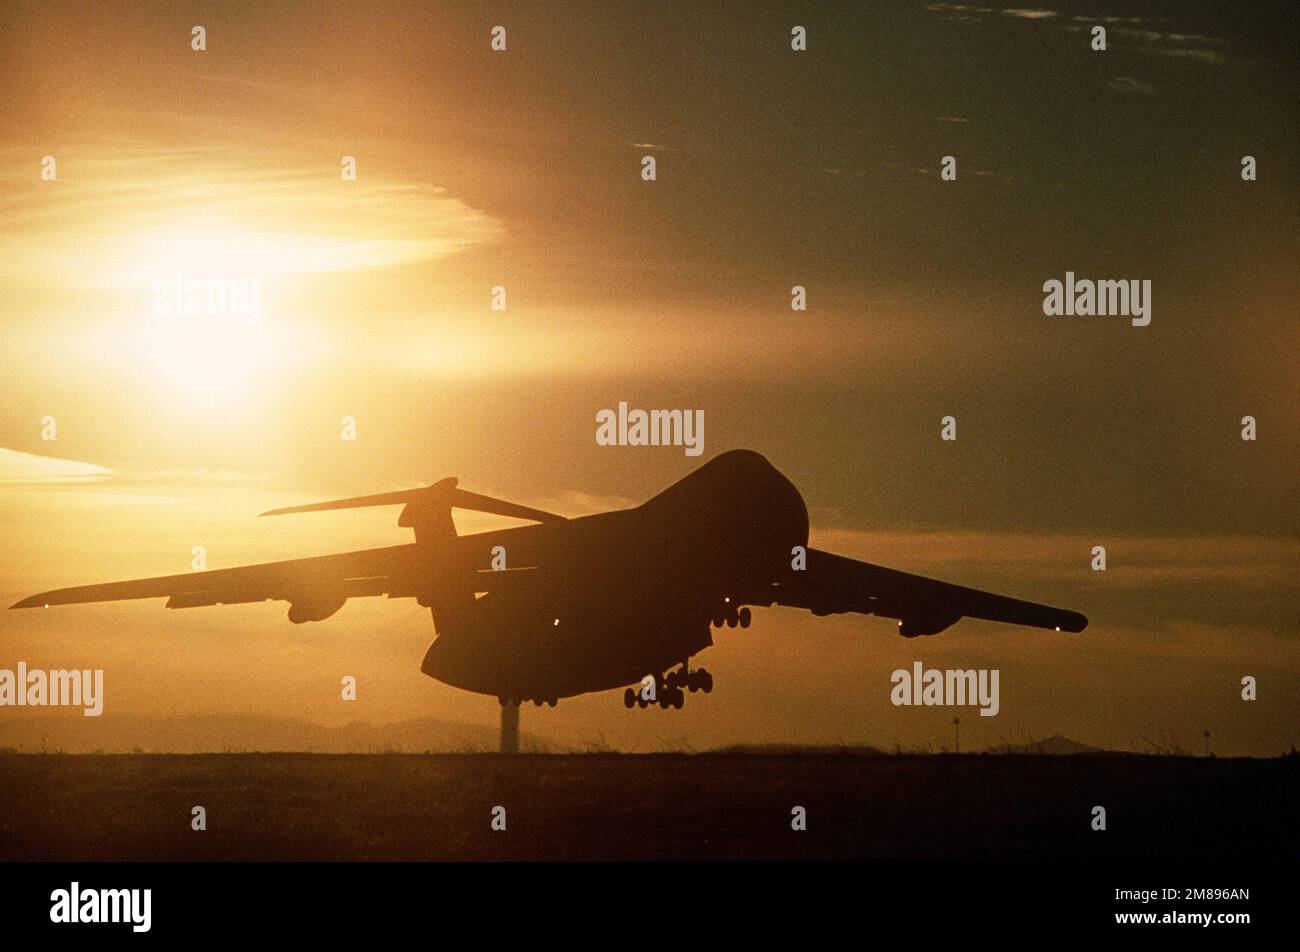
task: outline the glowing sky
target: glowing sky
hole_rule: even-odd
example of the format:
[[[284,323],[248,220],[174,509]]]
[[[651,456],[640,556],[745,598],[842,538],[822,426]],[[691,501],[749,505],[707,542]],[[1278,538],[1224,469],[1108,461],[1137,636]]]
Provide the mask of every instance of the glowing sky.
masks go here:
[[[818,544],[857,557],[1081,610],[1093,624],[1072,640],[968,621],[933,640],[902,641],[885,621],[769,612],[701,657],[720,689],[672,714],[629,715],[613,693],[525,713],[524,729],[579,745],[596,739],[638,750],[752,741],[944,744],[949,713],[888,705],[889,671],[904,665],[1001,667],[1002,714],[970,728],[972,746],[1055,733],[1124,747],[1164,733],[1192,748],[1212,728],[1219,752],[1273,754],[1297,742],[1297,555],[1296,107],[1292,55],[1262,16],[1228,20],[1154,4],[1063,4],[1031,10],[905,3],[808,7],[809,52],[791,54],[787,12],[680,4],[621,13],[612,5],[534,5],[494,14],[470,5],[317,6],[156,4],[130,11],[15,2],[0,9],[0,360],[1,601],[62,585],[184,571],[197,544],[214,567],[407,541],[389,510],[254,521],[269,506],[416,485],[455,474],[464,486],[575,515],[644,499],[697,465],[678,450],[596,447],[594,412],[618,405],[704,408],[707,457],[734,446],[762,451],[805,492]],[[171,612],[152,602],[3,615],[0,660],[106,667],[110,714],[265,713],[331,723],[430,716],[495,724],[496,704],[431,682],[417,671],[431,625],[413,602],[355,601],[324,625],[290,626],[280,604]],[[1065,273],[1153,280],[1153,323],[1043,317],[1041,283]],[[258,280],[265,310],[260,322],[161,320],[151,313],[151,283],[174,275]],[[1086,29],[1104,15],[1112,48],[1089,52]],[[510,30],[507,53],[491,53],[487,33],[499,18]],[[336,701],[342,673],[361,679],[355,705]],[[1259,702],[1236,699],[1244,674],[1261,679]],[[810,310],[790,312],[791,285],[808,287]],[[957,443],[937,439],[942,415],[958,417]],[[1259,182],[1239,180],[1243,154],[1259,158]],[[944,154],[959,158],[958,182],[938,181]],[[641,155],[657,156],[658,181],[639,180]],[[1108,572],[1089,572],[1089,550],[1109,550]],[[1245,414],[1259,419],[1258,442],[1238,438]],[[193,23],[207,27],[207,52],[189,49]],[[340,418],[357,417],[357,442],[339,440]],[[507,311],[489,309],[492,286],[507,287]],[[43,155],[57,157],[57,181],[40,180]],[[339,178],[343,155],[357,157],[357,181]],[[40,438],[45,416],[57,420],[57,441]]]

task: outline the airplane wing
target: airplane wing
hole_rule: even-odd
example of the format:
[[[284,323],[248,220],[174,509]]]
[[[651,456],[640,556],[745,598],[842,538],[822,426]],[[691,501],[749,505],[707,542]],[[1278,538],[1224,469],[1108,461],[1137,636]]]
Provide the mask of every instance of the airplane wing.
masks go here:
[[[336,611],[348,597],[366,596],[413,597],[427,591],[431,582],[452,567],[445,557],[431,552],[428,546],[412,543],[389,547],[216,570],[57,589],[24,598],[11,608],[27,608],[66,604],[166,597],[169,609],[278,600],[291,602],[290,619],[296,621],[318,620]],[[487,591],[486,581],[476,583],[477,590]]]
[[[818,615],[849,612],[879,615],[899,620],[900,633],[908,637],[939,633],[964,616],[1068,632],[1082,632],[1088,620],[1080,613],[973,589],[808,548],[806,571],[792,571],[787,579],[775,585],[775,603],[807,609]]]
[[[450,584],[467,597],[525,583],[534,566],[494,572],[477,568],[451,547],[435,549],[420,542],[420,529],[429,513],[444,511],[450,539],[456,537],[449,510],[461,508],[546,523],[566,521],[565,517],[458,488],[454,476],[422,488],[270,510],[262,516],[399,504],[406,506],[399,524],[417,529],[417,543],[233,568],[51,590],[19,601],[11,608],[27,608],[66,604],[166,597],[168,609],[280,600],[290,601],[289,619],[296,622],[321,620],[336,612],[349,597],[385,595],[391,598],[429,596],[434,586]]]

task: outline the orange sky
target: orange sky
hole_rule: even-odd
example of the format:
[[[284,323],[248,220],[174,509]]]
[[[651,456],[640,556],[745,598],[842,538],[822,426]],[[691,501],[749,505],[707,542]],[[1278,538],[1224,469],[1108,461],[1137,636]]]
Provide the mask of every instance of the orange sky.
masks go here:
[[[704,408],[707,457],[734,446],[762,451],[805,492],[817,543],[848,555],[1084,611],[1093,625],[1071,640],[971,621],[935,638],[904,642],[886,621],[766,612],[748,633],[724,631],[704,657],[720,688],[678,712],[631,716],[612,693],[525,714],[524,728],[569,743],[604,742],[641,750],[750,741],[945,744],[950,712],[889,706],[889,671],[912,664],[1002,669],[1002,714],[969,721],[972,746],[1053,733],[1125,747],[1165,733],[1194,748],[1208,727],[1220,752],[1273,754],[1297,742],[1296,330],[1295,113],[1286,52],[1248,24],[1166,19],[1120,28],[1105,59],[1082,54],[1069,17],[958,16],[942,5],[898,4],[887,13],[833,8],[806,17],[814,44],[803,60],[789,55],[785,17],[665,8],[632,16],[594,7],[511,13],[507,53],[489,51],[490,16],[471,6],[320,7],[147,5],[123,14],[55,4],[8,4],[0,15],[0,64],[11,92],[0,105],[0,394],[0,600],[62,585],[184,571],[197,544],[215,567],[407,541],[389,510],[257,521],[269,506],[416,485],[454,474],[467,487],[574,515],[640,501],[697,465],[678,450],[596,447],[594,412],[618,404]],[[269,713],[327,723],[431,716],[495,724],[496,702],[435,684],[417,671],[432,626],[414,603],[356,600],[323,625],[290,626],[280,604],[170,612],[153,602],[4,614],[0,662],[105,667],[110,714]],[[1151,327],[1044,318],[1040,282],[1069,270],[1101,277],[1150,276],[1157,290]],[[259,322],[154,317],[151,284],[175,274],[259,282]],[[1261,180],[1244,187],[1235,170],[1243,153],[1259,156]],[[361,679],[359,701],[342,706],[335,685],[344,673]],[[959,155],[959,181],[939,184],[938,157]],[[940,416],[959,418],[957,444],[937,440]],[[1260,678],[1259,702],[1236,699],[1244,674]],[[808,286],[810,311],[790,312],[789,288]],[[1243,414],[1260,419],[1257,443],[1238,439]],[[1095,544],[1112,554],[1106,574],[1087,569]],[[656,155],[660,179],[640,181],[640,156]],[[189,49],[193,23],[207,27],[208,51]],[[338,439],[343,415],[357,417],[358,441]],[[492,286],[507,287],[507,311],[490,310]],[[343,155],[357,157],[357,181],[339,178]],[[57,181],[40,180],[43,155],[57,158]],[[44,417],[57,420],[57,441],[41,439]]]

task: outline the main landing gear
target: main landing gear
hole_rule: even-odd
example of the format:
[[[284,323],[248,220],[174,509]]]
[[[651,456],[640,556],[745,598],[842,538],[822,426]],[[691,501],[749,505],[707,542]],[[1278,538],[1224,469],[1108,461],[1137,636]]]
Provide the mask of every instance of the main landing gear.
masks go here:
[[[655,703],[662,709],[681,709],[684,705],[685,691],[709,693],[713,690],[713,676],[704,667],[691,671],[688,662],[684,662],[681,669],[655,678],[654,700],[646,700],[639,689],[630,687],[624,690],[624,706],[629,709],[635,706],[643,709]]]
[[[531,700],[535,706],[540,707],[545,704],[553,708],[557,706],[558,698],[553,697],[531,696],[519,698],[515,698],[504,696],[498,696],[499,703],[504,707],[508,704],[513,704],[517,706],[527,701]]]
[[[554,708],[559,700],[554,697],[512,697],[505,695],[499,695],[498,700],[501,707],[500,747],[501,753],[518,754],[520,707],[526,701],[531,699],[538,708],[544,703]]]
[[[742,628],[748,628],[752,620],[752,614],[749,606],[743,606],[738,609],[731,603],[730,599],[726,599],[720,611],[713,616],[712,623],[715,628],[720,628],[724,624],[728,627],[735,628],[738,624]]]

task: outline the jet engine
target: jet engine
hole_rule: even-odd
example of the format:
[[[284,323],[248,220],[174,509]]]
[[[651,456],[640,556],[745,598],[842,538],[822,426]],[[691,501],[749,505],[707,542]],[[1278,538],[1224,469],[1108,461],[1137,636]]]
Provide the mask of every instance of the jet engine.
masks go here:
[[[960,620],[961,615],[947,614],[930,614],[926,615],[912,615],[899,620],[899,632],[902,636],[910,638],[920,636],[936,634],[946,629]]]
[[[327,596],[292,601],[288,613],[288,619],[295,624],[301,624],[307,622],[324,620],[338,611],[346,601],[346,596]]]

